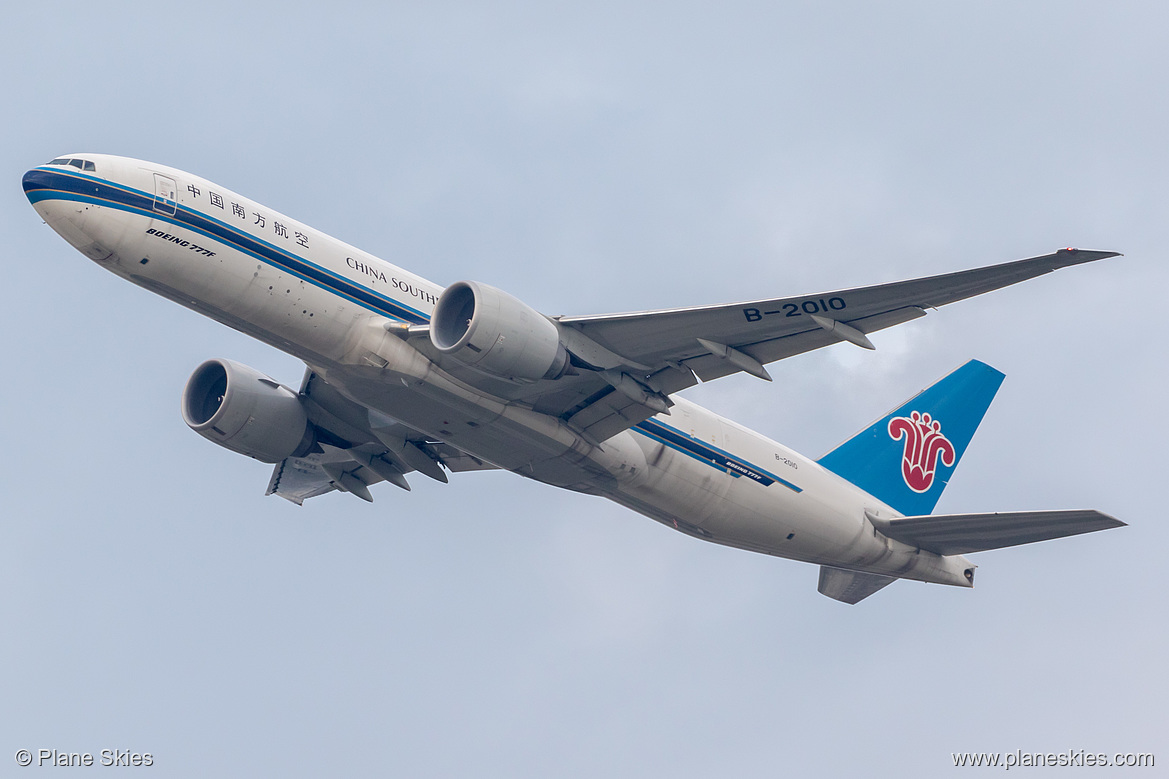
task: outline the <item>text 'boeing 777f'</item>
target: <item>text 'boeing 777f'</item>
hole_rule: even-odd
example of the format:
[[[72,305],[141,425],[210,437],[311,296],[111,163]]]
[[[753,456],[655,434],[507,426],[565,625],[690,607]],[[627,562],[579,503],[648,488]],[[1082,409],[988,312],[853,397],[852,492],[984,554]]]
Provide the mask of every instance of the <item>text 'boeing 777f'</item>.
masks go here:
[[[202,178],[169,167],[110,155],[78,154],[57,158],[24,174],[24,192],[44,221],[82,253],[116,275],[294,355],[308,366],[298,391],[229,359],[211,359],[196,368],[182,395],[182,416],[192,429],[223,447],[275,465],[268,491],[297,503],[336,489],[372,501],[371,486],[384,480],[408,490],[412,471],[446,482],[448,472],[499,468],[567,489],[603,496],[679,531],[720,544],[821,565],[819,592],[852,604],[900,578],[971,587],[975,567],[963,554],[1121,526],[1122,522],[1093,510],[930,515],[1002,381],[1001,372],[971,360],[825,456],[814,461],[675,395],[695,384],[741,371],[770,381],[765,364],[842,341],[872,349],[869,333],[920,317],[937,307],[1069,266],[1116,256],[1115,252],[1063,249],[1052,254],[939,276],[832,292],[714,306],[595,316],[546,317],[501,290],[469,280],[443,288]]]

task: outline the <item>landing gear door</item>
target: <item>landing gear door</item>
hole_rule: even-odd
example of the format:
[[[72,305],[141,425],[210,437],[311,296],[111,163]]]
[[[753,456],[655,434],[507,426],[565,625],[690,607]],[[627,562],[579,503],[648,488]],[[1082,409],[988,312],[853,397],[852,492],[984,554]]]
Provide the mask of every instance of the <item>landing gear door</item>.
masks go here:
[[[155,184],[155,194],[153,208],[157,213],[174,216],[177,209],[177,186],[174,180],[155,172],[154,176]]]

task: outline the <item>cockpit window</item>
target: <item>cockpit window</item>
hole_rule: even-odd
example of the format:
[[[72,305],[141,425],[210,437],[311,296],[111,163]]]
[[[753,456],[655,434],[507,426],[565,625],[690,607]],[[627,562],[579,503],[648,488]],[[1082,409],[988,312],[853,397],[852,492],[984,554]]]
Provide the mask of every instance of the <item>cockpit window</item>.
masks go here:
[[[95,166],[93,162],[81,159],[60,158],[56,158],[47,163],[50,165],[69,165],[88,172],[95,172]]]

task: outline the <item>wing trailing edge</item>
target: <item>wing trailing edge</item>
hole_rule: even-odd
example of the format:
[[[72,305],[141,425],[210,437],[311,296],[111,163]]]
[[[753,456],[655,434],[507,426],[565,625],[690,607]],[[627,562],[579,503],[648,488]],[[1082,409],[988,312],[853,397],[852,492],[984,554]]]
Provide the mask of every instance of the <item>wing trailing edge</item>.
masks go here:
[[[406,474],[416,472],[446,484],[448,478],[444,469],[453,472],[494,469],[495,467],[448,444],[430,440],[423,434],[346,398],[311,369],[307,367],[299,392],[312,424],[323,437],[314,444],[313,451],[301,457],[289,457],[275,465],[265,494],[279,496],[301,506],[305,500],[336,490],[352,494],[368,502],[374,500],[369,486],[385,481],[410,491]]]

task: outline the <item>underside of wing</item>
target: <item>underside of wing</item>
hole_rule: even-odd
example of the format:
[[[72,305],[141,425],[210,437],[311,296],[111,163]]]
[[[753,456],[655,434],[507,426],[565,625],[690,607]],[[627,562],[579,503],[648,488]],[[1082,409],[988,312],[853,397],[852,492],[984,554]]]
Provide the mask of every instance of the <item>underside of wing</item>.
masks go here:
[[[1069,510],[1065,511],[1029,511],[1019,512],[915,516],[886,520],[870,518],[879,531],[893,539],[941,555],[955,555],[1008,547],[1124,526],[1124,522],[1094,510]]]
[[[310,498],[325,494],[337,488],[334,481],[327,475],[313,456],[302,458],[286,458],[275,466],[265,495],[275,494],[301,506],[304,501]]]
[[[300,505],[307,499],[335,490],[350,493],[372,503],[369,486],[386,480],[405,490],[411,489],[405,474],[417,472],[442,482],[448,479],[446,473],[496,468],[446,443],[430,440],[422,433],[349,400],[309,368],[305,374],[299,394],[315,432],[315,442],[310,452],[300,457],[289,457],[275,465],[266,494],[278,495]]]

